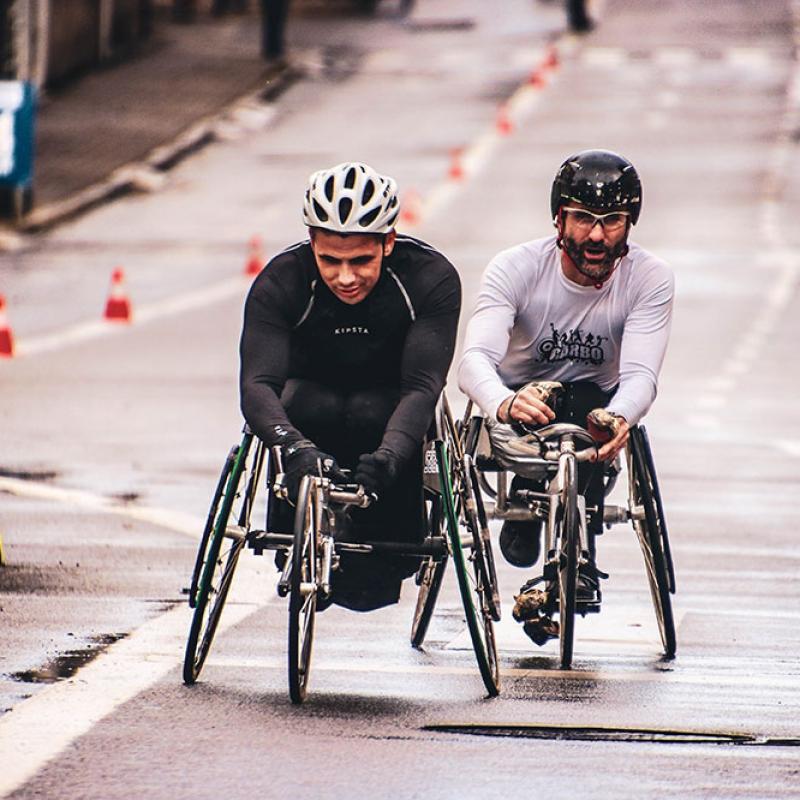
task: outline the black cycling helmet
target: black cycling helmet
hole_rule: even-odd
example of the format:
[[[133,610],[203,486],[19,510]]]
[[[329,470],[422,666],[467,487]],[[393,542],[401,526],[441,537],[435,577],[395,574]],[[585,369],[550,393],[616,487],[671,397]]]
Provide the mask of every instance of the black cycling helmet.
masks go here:
[[[562,205],[569,201],[579,202],[591,209],[609,211],[629,211],[631,223],[636,224],[640,213],[642,192],[640,179],[634,167],[627,159],[613,152],[604,150],[587,150],[576,154],[565,160],[557,172],[551,191],[551,216],[555,220]]]

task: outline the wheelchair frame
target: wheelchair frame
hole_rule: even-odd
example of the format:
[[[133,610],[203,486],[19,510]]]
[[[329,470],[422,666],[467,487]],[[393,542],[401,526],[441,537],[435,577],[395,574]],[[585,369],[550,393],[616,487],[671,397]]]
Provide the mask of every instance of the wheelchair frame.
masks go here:
[[[585,498],[577,492],[575,439],[589,436],[580,426],[555,424],[557,442],[549,460],[541,460],[543,477],[548,483],[545,492],[521,491],[517,497],[509,496],[507,470],[496,464],[491,457],[483,459],[478,455],[479,443],[484,424],[483,417],[471,416],[471,403],[464,416],[465,451],[473,453],[478,466],[480,486],[490,499],[487,508],[491,519],[514,520],[544,519],[546,535],[544,582],[558,588],[558,597],[550,596],[546,612],[559,614],[560,665],[563,670],[571,668],[574,646],[574,618],[576,613],[583,614],[600,611],[599,604],[577,599],[577,581],[583,553],[589,549]],[[644,557],[649,587],[665,657],[673,658],[676,651],[676,636],[670,596],[675,593],[675,576],[663,506],[652,454],[645,426],[631,426],[626,454],[628,485],[628,506],[605,504],[603,516],[606,526],[631,521]],[[616,480],[616,472],[612,470],[605,488],[608,495]],[[488,470],[497,474],[497,489],[492,487],[486,476]],[[557,460],[553,459],[557,448]]]
[[[484,685],[491,696],[499,692],[499,672],[492,623],[499,618],[499,604],[490,543],[475,472],[468,457],[461,450],[459,435],[443,394],[436,412],[436,435],[425,448],[426,477],[425,488],[428,525],[427,537],[418,545],[396,542],[345,542],[336,540],[334,506],[367,506],[371,499],[357,486],[336,487],[326,478],[306,475],[300,486],[292,535],[256,529],[251,518],[258,491],[269,485],[268,504],[273,501],[274,479],[280,472],[280,450],[270,452],[245,424],[242,442],[230,450],[216,487],[195,562],[189,594],[189,605],[194,611],[184,658],[183,679],[188,686],[196,682],[208,655],[243,546],[248,545],[257,555],[266,550],[285,550],[288,559],[277,585],[278,594],[289,597],[289,692],[292,703],[302,703],[307,695],[318,598],[330,597],[330,575],[342,552],[373,553],[384,552],[421,558],[418,576],[419,592],[412,627],[412,644],[421,647],[432,615],[447,562],[454,562],[467,623]],[[261,481],[265,466],[269,478]]]

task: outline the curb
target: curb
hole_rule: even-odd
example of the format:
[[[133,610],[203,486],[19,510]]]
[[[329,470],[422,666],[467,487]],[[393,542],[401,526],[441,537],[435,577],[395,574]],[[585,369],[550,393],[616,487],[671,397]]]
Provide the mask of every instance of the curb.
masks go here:
[[[248,127],[239,120],[258,117],[259,128],[265,126],[273,115],[264,112],[271,104],[293,85],[304,77],[304,71],[289,64],[280,64],[266,71],[261,88],[243,95],[216,112],[202,118],[180,133],[171,141],[156,147],[143,159],[120,166],[105,179],[89,186],[64,199],[35,208],[15,225],[0,229],[0,250],[14,251],[21,248],[23,242],[21,234],[42,232],[106,203],[134,192],[153,192],[163,187],[166,181],[166,173],[189,156],[212,143],[229,139],[231,129]]]

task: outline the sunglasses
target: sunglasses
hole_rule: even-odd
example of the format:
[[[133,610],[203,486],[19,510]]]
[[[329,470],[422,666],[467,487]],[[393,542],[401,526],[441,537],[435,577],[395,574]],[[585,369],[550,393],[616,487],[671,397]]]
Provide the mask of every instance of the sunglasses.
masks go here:
[[[599,222],[605,231],[612,232],[618,230],[624,226],[630,216],[629,212],[623,211],[618,211],[601,214],[596,214],[587,210],[568,207],[563,207],[563,211],[569,214],[573,223],[579,230],[586,231],[591,231]]]

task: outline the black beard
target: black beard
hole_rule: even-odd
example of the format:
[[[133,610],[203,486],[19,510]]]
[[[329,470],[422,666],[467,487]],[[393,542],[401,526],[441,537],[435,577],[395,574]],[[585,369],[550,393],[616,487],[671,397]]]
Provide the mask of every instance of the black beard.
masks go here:
[[[588,243],[579,246],[573,238],[564,236],[563,245],[565,251],[579,272],[597,283],[602,283],[610,276],[618,259],[624,255],[627,249],[627,243],[624,239],[611,248],[601,245],[604,252],[604,259],[600,262],[587,263],[585,252]],[[594,244],[594,248],[599,247]]]

